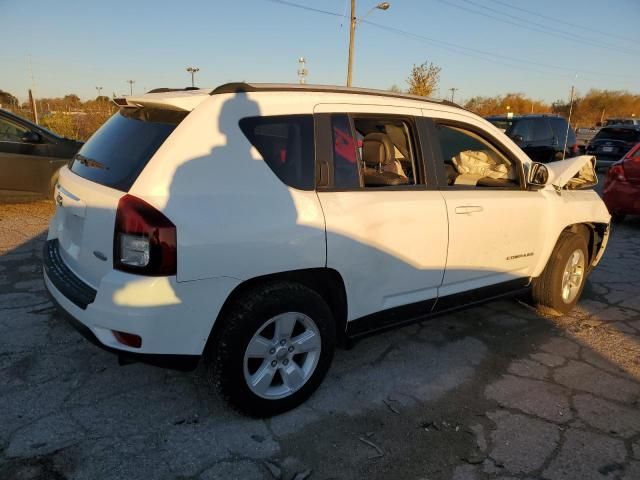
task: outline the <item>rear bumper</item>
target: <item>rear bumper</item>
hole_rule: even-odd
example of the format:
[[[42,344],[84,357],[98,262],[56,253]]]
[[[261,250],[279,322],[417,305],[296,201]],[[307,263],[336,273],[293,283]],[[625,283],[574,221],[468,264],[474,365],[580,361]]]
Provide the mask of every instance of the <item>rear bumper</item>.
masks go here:
[[[73,316],[63,308],[52,293],[47,284],[47,289],[49,293],[49,297],[72,327],[90,342],[102,349],[118,355],[119,359],[123,359],[128,362],[140,362],[160,367],[184,371],[192,371],[198,366],[201,355],[176,355],[148,354],[126,351],[107,346],[100,341],[89,327]],[[45,272],[45,283],[48,281]]]
[[[235,279],[225,277],[178,283],[174,277],[145,277],[113,270],[104,275],[96,289],[92,289],[63,263],[59,269],[52,269],[50,262],[51,253],[46,251],[51,245],[48,241],[45,250],[44,283],[55,304],[89,340],[103,348],[150,363],[166,365],[168,360],[177,360],[178,365],[190,357],[198,358],[202,353],[222,305],[230,293],[240,282]],[[130,333],[141,337],[142,345],[138,349],[121,343],[114,336],[114,331]],[[93,302],[86,294],[90,289],[94,292]]]

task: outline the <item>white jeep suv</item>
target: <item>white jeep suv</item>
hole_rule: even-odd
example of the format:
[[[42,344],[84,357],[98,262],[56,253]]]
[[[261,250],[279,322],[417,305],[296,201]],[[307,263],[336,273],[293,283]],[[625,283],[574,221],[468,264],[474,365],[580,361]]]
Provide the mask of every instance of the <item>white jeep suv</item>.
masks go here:
[[[121,110],[100,128],[60,174],[55,193],[56,206],[44,252],[44,280],[53,300],[91,341],[122,356],[174,367],[191,368],[203,357],[210,381],[235,407],[253,416],[268,416],[300,405],[319,386],[331,363],[335,345],[366,334],[528,288],[536,304],[559,315],[576,305],[587,275],[603,255],[608,236],[610,216],[592,186],[595,182],[594,158],[585,156],[546,165],[534,164],[509,138],[487,121],[453,104],[389,92],[335,87],[233,83],[211,90],[155,90],[141,96],[115,99]]]

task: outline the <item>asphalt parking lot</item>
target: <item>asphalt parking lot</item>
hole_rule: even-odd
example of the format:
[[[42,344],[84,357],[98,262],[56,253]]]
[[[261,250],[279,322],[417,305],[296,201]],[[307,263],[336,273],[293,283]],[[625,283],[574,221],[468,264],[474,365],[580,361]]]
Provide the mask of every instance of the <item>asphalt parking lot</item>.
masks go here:
[[[606,256],[589,280],[577,310],[559,319],[545,318],[515,299],[495,302],[366,339],[347,352],[339,350],[324,385],[302,408],[268,420],[254,420],[237,415],[210,392],[198,373],[181,373],[139,364],[119,366],[116,358],[88,343],[63,320],[48,301],[41,278],[40,250],[52,205],[44,202],[27,205],[0,205],[0,479],[389,479],[473,479],[542,478],[551,480],[605,478],[640,479],[640,219],[634,218],[615,226]]]

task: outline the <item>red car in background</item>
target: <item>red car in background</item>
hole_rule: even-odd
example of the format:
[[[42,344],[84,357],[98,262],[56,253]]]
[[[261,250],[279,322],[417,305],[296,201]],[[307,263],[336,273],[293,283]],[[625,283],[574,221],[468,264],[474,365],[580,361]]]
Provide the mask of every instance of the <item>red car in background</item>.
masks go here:
[[[603,199],[608,209],[614,220],[621,221],[627,214],[636,215],[640,215],[640,143],[637,143],[621,160],[613,164],[609,170],[604,183],[604,192]]]

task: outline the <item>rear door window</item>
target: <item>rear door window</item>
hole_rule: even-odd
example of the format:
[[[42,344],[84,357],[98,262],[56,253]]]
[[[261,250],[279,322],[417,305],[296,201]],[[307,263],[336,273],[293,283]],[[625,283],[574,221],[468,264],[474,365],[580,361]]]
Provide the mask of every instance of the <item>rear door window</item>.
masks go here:
[[[309,190],[314,189],[315,173],[314,124],[312,115],[291,115],[285,116],[248,117],[240,120],[239,125],[241,130],[252,145],[256,148],[267,164],[280,180],[287,185],[298,189]]]
[[[103,185],[123,191],[128,191],[151,158],[188,112],[144,108],[123,108],[108,120],[83,146],[71,161],[70,170],[82,177]]]
[[[341,188],[357,188],[360,184],[360,175],[358,167],[358,156],[356,140],[353,135],[349,119],[346,114],[334,114],[331,118],[333,153],[334,181],[334,187]]]

